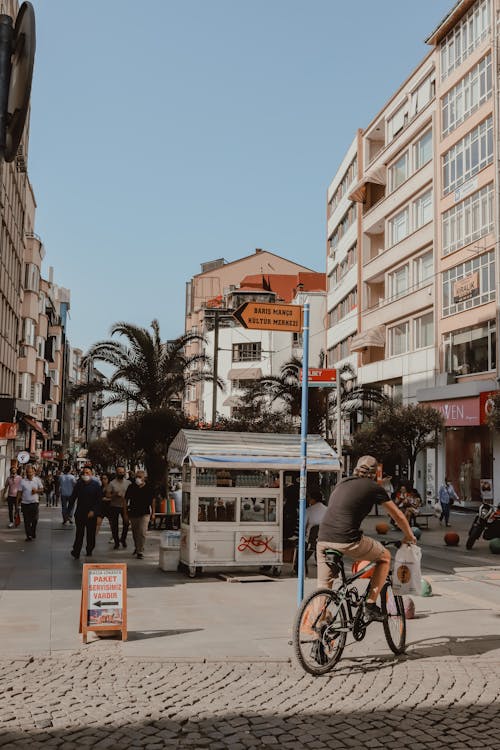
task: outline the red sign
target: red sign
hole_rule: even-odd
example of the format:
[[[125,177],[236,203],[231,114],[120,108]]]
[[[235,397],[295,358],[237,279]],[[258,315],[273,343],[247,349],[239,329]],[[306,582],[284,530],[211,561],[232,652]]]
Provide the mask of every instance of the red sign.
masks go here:
[[[332,382],[336,382],[337,374],[336,369],[320,369],[308,368],[308,378],[310,382],[327,383]],[[302,369],[300,372],[300,380],[302,383]]]
[[[41,451],[41,458],[44,459],[53,459],[54,457],[55,452],[50,450],[44,450],[46,451]]]
[[[0,422],[0,439],[15,439],[17,436],[17,423]]]
[[[494,409],[494,405],[491,397],[497,394],[499,391],[490,391],[486,392],[482,392],[480,395],[480,424],[487,424],[487,419],[489,415]]]
[[[479,397],[472,397],[470,398],[463,398],[429,402],[427,405],[440,411],[445,419],[445,426],[449,427],[470,426],[480,425],[480,401]]]

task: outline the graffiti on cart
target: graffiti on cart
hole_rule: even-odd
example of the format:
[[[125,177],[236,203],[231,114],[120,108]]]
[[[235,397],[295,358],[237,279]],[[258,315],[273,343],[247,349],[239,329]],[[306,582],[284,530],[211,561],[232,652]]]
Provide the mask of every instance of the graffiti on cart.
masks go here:
[[[277,551],[270,546],[273,539],[273,536],[264,536],[260,535],[247,536],[249,537],[243,536],[240,538],[240,542],[238,546],[238,552],[248,551],[257,554],[262,554],[266,552],[276,553]]]

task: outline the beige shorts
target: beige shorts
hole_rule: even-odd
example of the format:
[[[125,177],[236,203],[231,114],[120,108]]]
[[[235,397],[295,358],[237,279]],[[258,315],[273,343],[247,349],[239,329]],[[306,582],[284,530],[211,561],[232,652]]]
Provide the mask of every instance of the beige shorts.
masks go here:
[[[331,569],[326,563],[324,557],[324,551],[327,549],[336,549],[354,561],[364,560],[372,562],[380,559],[386,551],[386,548],[378,541],[367,536],[363,535],[359,541],[355,542],[343,543],[317,542],[317,578],[318,588],[323,587],[331,588],[334,579]]]

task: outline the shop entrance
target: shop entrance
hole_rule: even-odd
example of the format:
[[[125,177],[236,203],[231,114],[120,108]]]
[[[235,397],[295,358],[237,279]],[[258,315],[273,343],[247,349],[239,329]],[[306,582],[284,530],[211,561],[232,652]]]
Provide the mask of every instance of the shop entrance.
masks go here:
[[[459,497],[467,503],[479,503],[481,499],[481,483],[492,482],[493,472],[493,460],[490,430],[484,426],[447,428],[445,432],[446,448],[446,475],[451,481]]]

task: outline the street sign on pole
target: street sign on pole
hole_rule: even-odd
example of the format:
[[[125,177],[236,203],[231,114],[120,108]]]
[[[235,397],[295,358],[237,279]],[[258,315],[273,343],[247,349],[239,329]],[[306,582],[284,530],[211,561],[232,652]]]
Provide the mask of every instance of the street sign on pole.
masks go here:
[[[308,383],[309,387],[335,387],[337,382],[337,373],[336,369],[308,368]],[[302,370],[300,370],[299,377],[301,384],[302,382]]]
[[[245,328],[255,330],[263,330],[300,332],[302,329],[302,305],[293,305],[269,303],[264,303],[252,301],[244,303],[233,314],[237,321]]]

